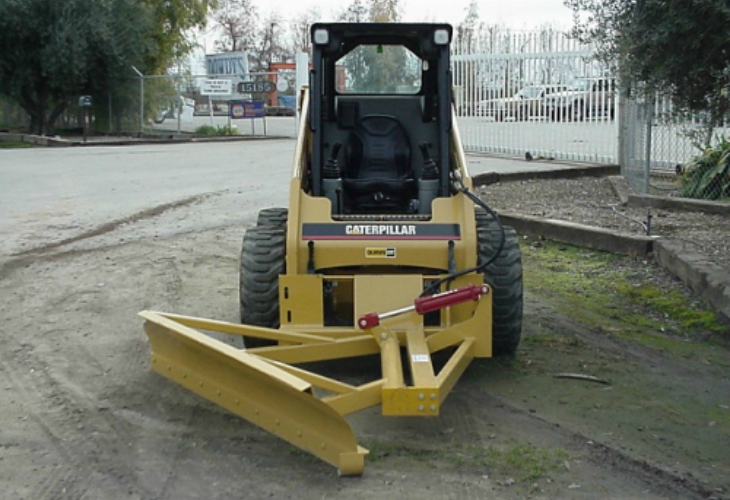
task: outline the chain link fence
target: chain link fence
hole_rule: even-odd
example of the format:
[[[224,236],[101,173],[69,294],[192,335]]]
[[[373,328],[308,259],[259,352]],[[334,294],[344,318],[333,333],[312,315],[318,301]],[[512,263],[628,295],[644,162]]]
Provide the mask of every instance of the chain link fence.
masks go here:
[[[630,94],[624,90],[620,102],[622,113],[620,129],[619,161],[623,175],[635,191],[646,194],[686,197],[713,200],[730,200],[730,146],[728,142],[730,126],[727,122],[718,127],[710,127],[703,115],[687,115],[676,110],[668,96],[650,95],[640,92]]]
[[[272,132],[271,119],[267,124],[267,118],[294,117],[295,113],[296,98],[294,81],[295,73],[293,69],[273,72],[252,73],[231,78],[212,78],[206,75],[171,75],[153,76],[141,75],[136,80],[136,92],[126,92],[127,100],[117,107],[115,119],[123,132],[145,134],[180,134],[199,133],[217,135],[265,135]],[[229,108],[232,102],[254,103],[251,106],[264,111],[253,118],[247,116],[240,118]],[[221,81],[233,91],[229,94],[207,95],[206,83],[212,80]],[[273,126],[275,135],[293,135],[293,118],[290,124],[282,126],[278,123]]]
[[[18,104],[3,96],[0,96],[0,131],[9,131],[27,128],[30,122],[30,118],[27,114]]]
[[[213,79],[207,75],[139,75],[113,81],[105,95],[92,95],[89,117],[89,132],[116,135],[185,134],[200,133],[218,135],[276,135],[293,136],[296,131],[293,118],[296,114],[295,69],[284,68],[274,72],[254,73],[221,79],[231,83],[232,95],[204,96],[204,82]],[[0,130],[15,131],[28,131],[30,118],[18,104],[7,98],[0,98]],[[78,104],[79,96],[75,96],[69,106],[61,115],[55,125],[54,133],[64,135],[81,133],[84,117],[83,110]],[[231,118],[229,103],[233,101],[253,102],[263,113],[255,118]],[[252,88],[266,90],[262,92],[238,92],[239,83],[255,84]]]

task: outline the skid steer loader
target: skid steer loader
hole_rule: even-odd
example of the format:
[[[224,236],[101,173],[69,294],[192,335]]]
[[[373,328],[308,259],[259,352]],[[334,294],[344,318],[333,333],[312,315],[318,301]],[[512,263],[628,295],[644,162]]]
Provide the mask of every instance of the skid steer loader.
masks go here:
[[[514,352],[519,344],[522,324],[522,267],[517,237],[512,229],[501,226],[496,214],[474,195],[452,108],[450,60],[451,25],[444,24],[332,24],[312,25],[313,56],[309,88],[303,89],[300,105],[300,127],[293,164],[288,209],[271,208],[260,211],[256,226],[245,231],[241,256],[240,279],[241,324],[147,311],[141,312],[151,345],[152,369],[331,464],[343,475],[361,475],[367,450],[359,446],[345,415],[380,404],[383,415],[435,417],[450,390],[473,359]],[[347,382],[311,369],[330,361],[345,366],[350,358],[379,355],[381,371],[362,383]],[[204,333],[217,332],[242,336],[246,347],[239,349]],[[444,360],[438,365],[433,360],[435,353]]]

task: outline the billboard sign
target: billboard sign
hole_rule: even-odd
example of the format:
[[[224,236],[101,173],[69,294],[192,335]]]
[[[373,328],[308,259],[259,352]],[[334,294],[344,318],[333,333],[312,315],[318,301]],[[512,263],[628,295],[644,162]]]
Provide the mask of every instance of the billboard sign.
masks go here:
[[[255,118],[261,118],[265,117],[264,103],[261,101],[232,101],[229,106],[230,112],[230,116],[232,119]]]
[[[249,73],[248,59],[246,52],[227,52],[229,53],[211,54],[206,54],[206,64],[207,74],[209,77],[220,76],[239,76],[242,78]]]
[[[237,91],[237,83],[249,80],[249,73],[248,54],[245,52],[227,52],[216,54],[207,54],[205,57],[206,70],[208,79],[226,79],[231,83],[232,87],[227,94],[210,94],[211,97],[218,97],[223,100],[232,99],[242,100],[251,97]]]

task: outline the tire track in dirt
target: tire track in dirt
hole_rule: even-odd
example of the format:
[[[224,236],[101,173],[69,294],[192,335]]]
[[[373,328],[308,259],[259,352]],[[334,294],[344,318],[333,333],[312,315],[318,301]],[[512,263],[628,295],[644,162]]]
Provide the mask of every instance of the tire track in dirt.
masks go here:
[[[31,407],[33,396],[42,392],[37,382],[28,379],[33,378],[23,374],[28,372],[36,375],[35,367],[29,370],[28,366],[36,366],[24,363],[10,364],[10,358],[3,353],[0,362],[15,393],[19,395],[21,400],[27,402],[22,406],[28,418],[39,427],[52,448],[59,456],[61,460],[50,475],[44,475],[32,495],[33,498],[46,499],[64,498],[58,495],[69,490],[69,485],[76,482],[75,477],[78,473],[79,461],[56,427],[48,423],[55,410],[41,411]],[[71,488],[72,492],[80,498],[87,492],[83,485]],[[18,354],[26,348],[22,347],[11,349],[14,353]],[[51,394],[48,400],[56,403],[60,399]]]
[[[535,432],[556,434],[569,442],[571,451],[578,451],[589,461],[598,467],[611,470],[619,475],[628,476],[646,485],[655,493],[670,498],[681,498],[685,500],[700,500],[712,497],[719,498],[716,492],[709,489],[693,478],[681,476],[650,462],[632,457],[613,447],[581,434],[529,411],[517,407],[506,400],[471,387],[470,392],[470,400],[472,404],[488,407],[502,418],[514,422],[515,426],[531,428]]]
[[[139,491],[143,488],[135,480],[134,455],[123,448],[136,440],[125,424],[108,411],[101,409],[92,399],[69,388],[72,384],[65,384],[54,375],[41,357],[31,352],[31,346],[9,342],[0,355],[0,359],[8,374],[13,388],[26,403],[24,408],[28,415],[41,429],[49,442],[62,460],[54,472],[39,483],[30,498],[61,500],[83,498],[93,488],[99,488],[100,484],[111,494],[115,489],[130,493],[136,491],[145,498],[155,497],[152,491]],[[89,362],[90,353],[84,349],[76,349],[76,353]],[[98,484],[91,485],[92,478],[98,480]],[[107,484],[117,488],[106,488]]]
[[[172,202],[163,204],[137,212],[129,216],[108,222],[75,236],[13,254],[11,259],[3,263],[0,267],[0,279],[6,278],[11,273],[16,270],[32,263],[42,256],[46,256],[55,250],[75,243],[111,233],[123,225],[132,224],[159,216],[169,211],[201,202],[208,198],[220,195],[226,191],[206,193],[185,198]],[[71,253],[75,255],[80,252],[63,252],[67,254]]]

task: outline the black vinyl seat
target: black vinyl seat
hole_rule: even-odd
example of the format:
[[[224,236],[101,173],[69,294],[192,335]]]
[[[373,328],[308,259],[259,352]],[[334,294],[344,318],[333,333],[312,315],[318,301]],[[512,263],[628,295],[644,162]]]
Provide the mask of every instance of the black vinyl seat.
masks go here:
[[[407,132],[399,121],[393,116],[381,115],[367,115],[358,120],[350,134],[346,146],[346,166],[343,177],[343,186],[345,194],[345,204],[353,211],[374,212],[407,211],[411,200],[416,193],[417,187],[411,164],[411,145]]]

